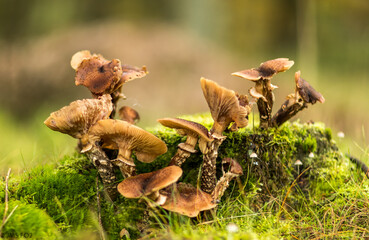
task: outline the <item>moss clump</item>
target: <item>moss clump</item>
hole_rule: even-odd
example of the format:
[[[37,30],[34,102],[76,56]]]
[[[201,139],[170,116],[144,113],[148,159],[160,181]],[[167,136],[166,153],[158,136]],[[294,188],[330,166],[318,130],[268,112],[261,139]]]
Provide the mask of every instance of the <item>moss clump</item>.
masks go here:
[[[221,177],[220,160],[225,157],[235,158],[242,166],[245,174],[236,181],[233,181],[222,199],[217,212],[217,221],[209,227],[193,226],[195,221],[159,210],[150,211],[152,227],[156,230],[152,236],[164,237],[161,228],[166,229],[170,226],[169,236],[185,235],[195,239],[209,232],[214,233],[213,237],[221,238],[229,235],[224,230],[230,219],[243,229],[234,236],[252,236],[256,235],[279,238],[292,233],[302,238],[312,236],[308,227],[312,224],[309,220],[324,217],[325,212],[319,206],[327,208],[334,206],[333,212],[345,209],[345,201],[350,197],[355,185],[364,178],[360,175],[352,176],[350,172],[352,166],[344,159],[331,139],[331,133],[321,124],[286,123],[278,129],[254,130],[250,127],[234,132],[224,133],[227,137],[219,149],[217,177]],[[98,218],[97,187],[101,193],[102,184],[96,185],[97,172],[89,161],[83,156],[77,154],[73,156],[67,156],[59,162],[57,166],[47,165],[36,168],[12,180],[9,185],[11,201],[19,200],[24,206],[34,206],[45,211],[55,223],[61,233],[68,237],[86,230],[97,236],[102,232]],[[113,205],[101,196],[101,219],[104,232],[112,239],[117,239],[121,230],[124,228],[129,231],[133,239],[141,236],[136,226],[143,218],[146,205],[137,201],[119,197]],[[168,144],[168,151],[151,164],[146,164],[135,161],[138,173],[153,171],[166,166],[177,149],[177,145],[185,140],[173,130],[158,126],[149,130]],[[183,165],[184,174],[180,180],[194,185],[198,183],[200,169],[202,162],[202,156],[199,150],[189,158]],[[212,121],[209,113],[195,116],[184,116],[185,119],[196,121],[210,128]],[[365,194],[357,194],[361,197],[357,206],[346,209],[353,216],[367,205]],[[368,222],[358,215],[354,222],[361,228]],[[299,226],[293,219],[298,219],[307,230],[303,234],[296,230]],[[294,163],[299,159],[304,165],[297,167]],[[4,199],[4,191],[0,190],[0,197]],[[256,158],[251,158],[250,153],[256,153]],[[179,232],[187,231],[184,235]],[[309,155],[313,151],[314,156]],[[344,191],[350,192],[344,195]],[[9,227],[13,226],[9,221]],[[312,214],[311,209],[315,209]],[[219,231],[220,226],[223,230]]]
[[[54,223],[53,219],[42,210],[38,208],[33,204],[27,204],[23,202],[13,200],[8,203],[8,211],[7,215],[8,219],[2,230],[2,237],[6,239],[30,239],[28,238],[36,239],[61,239],[61,235],[58,229]],[[1,211],[0,214],[0,219],[3,219],[3,216],[5,207],[5,203],[1,203],[0,206]]]

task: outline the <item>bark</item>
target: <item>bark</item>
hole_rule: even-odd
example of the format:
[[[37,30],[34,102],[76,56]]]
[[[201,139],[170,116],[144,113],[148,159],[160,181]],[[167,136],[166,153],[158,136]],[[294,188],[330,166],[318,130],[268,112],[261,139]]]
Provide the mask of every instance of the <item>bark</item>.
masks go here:
[[[116,198],[118,194],[117,187],[117,181],[112,164],[100,147],[94,146],[93,146],[91,150],[87,152],[86,153],[87,156],[91,161],[98,171],[99,174],[102,180],[104,186],[104,190],[108,196],[109,200],[114,201]]]

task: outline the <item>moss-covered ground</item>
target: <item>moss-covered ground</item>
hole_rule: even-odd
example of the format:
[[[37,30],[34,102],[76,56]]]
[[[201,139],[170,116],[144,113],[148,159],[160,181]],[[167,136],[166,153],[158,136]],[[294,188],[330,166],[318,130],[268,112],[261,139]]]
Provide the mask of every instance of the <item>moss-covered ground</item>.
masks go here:
[[[104,200],[101,182],[98,181],[97,172],[89,161],[82,155],[77,154],[66,156],[56,164],[44,165],[30,170],[19,176],[10,176],[9,184],[9,205],[7,213],[8,221],[2,225],[2,237],[10,238],[75,239],[97,239],[102,238],[119,239],[121,234],[124,239],[278,239],[328,239],[337,238],[352,239],[369,238],[369,184],[363,173],[346,159],[333,142],[331,130],[320,124],[287,123],[280,128],[262,131],[257,128],[250,127],[226,134],[227,138],[220,147],[218,161],[227,156],[236,159],[243,167],[244,175],[232,182],[215,211],[211,211],[192,219],[165,211],[159,208],[150,210],[150,218],[145,233],[140,233],[136,227],[142,223],[146,205],[137,201],[121,197],[113,204]],[[136,162],[139,174],[165,167],[176,150],[176,146],[185,139],[172,130],[159,126],[149,130],[168,144],[168,152],[149,164]],[[200,151],[192,155],[183,166],[184,173],[180,181],[197,185],[202,158]],[[211,116],[207,115],[185,116],[184,118],[198,122],[210,128],[212,123]],[[0,219],[4,218],[5,183],[2,179],[0,193]],[[297,160],[301,161],[303,165],[296,165]],[[256,157],[249,157],[254,152]],[[219,178],[222,171],[218,171]]]

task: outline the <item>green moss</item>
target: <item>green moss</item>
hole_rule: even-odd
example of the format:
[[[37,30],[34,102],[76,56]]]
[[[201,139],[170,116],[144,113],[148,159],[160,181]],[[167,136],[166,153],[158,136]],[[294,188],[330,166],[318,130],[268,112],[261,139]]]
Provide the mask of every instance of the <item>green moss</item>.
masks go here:
[[[28,238],[36,239],[61,239],[61,235],[53,220],[44,211],[39,209],[33,204],[27,204],[23,202],[19,201],[10,201],[8,206],[8,210],[7,214],[8,220],[4,226],[2,230],[2,237],[6,239],[30,239]],[[1,211],[0,214],[0,219],[3,219],[5,204],[1,202],[0,207]]]
[[[351,173],[353,166],[342,156],[333,142],[330,129],[326,129],[322,124],[303,124],[296,123],[286,123],[278,129],[259,130],[251,127],[234,132],[224,133],[227,137],[220,148],[217,161],[218,169],[217,176],[221,177],[220,162],[222,158],[229,157],[236,159],[243,167],[244,175],[231,183],[218,207],[215,221],[207,225],[196,225],[197,221],[159,210],[151,211],[152,236],[160,238],[225,239],[230,235],[225,229],[228,223],[235,223],[240,227],[240,231],[234,235],[234,239],[261,237],[279,239],[283,236],[297,236],[301,238],[311,238],[320,229],[315,225],[317,218],[321,222],[329,209],[338,216],[340,209],[345,209],[350,216],[355,217],[354,223],[359,227],[367,226],[367,220],[355,215],[359,211],[367,212],[367,195],[369,187],[363,183],[363,175]],[[47,213],[64,236],[76,236],[79,232],[87,230],[97,237],[101,233],[98,218],[97,188],[96,184],[97,172],[89,161],[82,155],[77,154],[62,158],[57,165],[40,166],[25,173],[17,178],[12,177],[9,185],[11,201],[20,201],[25,206],[33,206]],[[113,204],[107,202],[101,196],[101,219],[104,231],[112,239],[117,239],[120,231],[124,228],[129,231],[133,239],[140,237],[136,224],[142,220],[146,207],[144,203],[120,197]],[[159,125],[149,130],[168,144],[168,152],[157,158],[154,162],[147,164],[135,161],[138,173],[148,172],[165,167],[177,150],[177,145],[186,140],[173,130]],[[180,180],[197,186],[203,154],[199,151],[191,156],[183,165],[184,174]],[[210,113],[182,117],[201,123],[209,129],[212,123]],[[357,201],[348,207],[347,202],[354,194]],[[332,221],[327,225],[332,230],[339,223]],[[4,198],[4,184],[1,185],[0,198]],[[300,167],[294,164],[298,159],[304,164]],[[257,158],[251,158],[250,153],[257,153]],[[305,231],[299,231],[300,225]],[[101,183],[98,187],[101,193]],[[362,193],[357,193],[363,187]],[[314,156],[309,155],[313,151]]]

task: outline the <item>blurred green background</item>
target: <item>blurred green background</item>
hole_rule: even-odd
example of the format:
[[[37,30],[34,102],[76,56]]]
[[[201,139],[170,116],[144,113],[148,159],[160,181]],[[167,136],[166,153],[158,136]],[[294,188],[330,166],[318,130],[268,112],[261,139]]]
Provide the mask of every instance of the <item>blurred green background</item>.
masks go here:
[[[103,1],[81,0],[0,0],[0,161],[2,174],[10,167],[20,172],[36,164],[55,161],[62,155],[73,152],[76,140],[45,128],[43,124],[49,113],[69,104],[73,100],[90,97],[86,88],[74,86],[74,71],[69,64],[71,56],[77,51],[86,49],[103,54],[107,59],[118,58],[124,63],[139,66],[146,65],[150,73],[144,78],[127,83],[123,88],[123,92],[128,98],[119,105],[127,105],[136,109],[141,115],[140,127],[155,126],[157,118],[168,117],[208,111],[198,80],[203,76],[241,93],[246,93],[253,83],[231,76],[232,72],[258,66],[261,62],[278,57],[288,57],[296,62],[290,70],[275,77],[273,83],[280,87],[275,92],[276,99],[275,112],[288,94],[294,91],[294,72],[301,70],[302,76],[324,95],[326,103],[313,105],[298,115],[302,122],[311,120],[325,122],[327,127],[333,128],[334,137],[344,150],[354,152],[360,157],[368,158],[369,118],[369,0],[302,0],[298,1],[288,0],[231,0],[227,1],[215,0],[155,0],[113,0]],[[343,140],[335,136],[340,131],[346,133]]]

